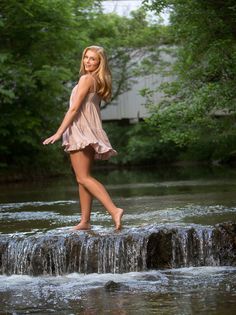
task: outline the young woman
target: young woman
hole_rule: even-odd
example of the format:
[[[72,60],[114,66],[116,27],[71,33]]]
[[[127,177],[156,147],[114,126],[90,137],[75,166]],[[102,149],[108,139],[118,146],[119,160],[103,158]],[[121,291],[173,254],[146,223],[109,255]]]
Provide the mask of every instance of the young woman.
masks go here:
[[[81,222],[73,228],[77,230],[86,230],[91,228],[90,220],[92,201],[93,197],[97,198],[111,215],[117,230],[121,229],[121,220],[123,213],[123,209],[119,208],[114,204],[104,186],[94,178],[90,174],[94,159],[106,159],[118,153],[112,148],[107,136],[102,127],[100,112],[100,106],[101,100],[109,100],[111,96],[111,76],[105,51],[102,47],[96,46],[90,46],[85,49],[82,56],[80,72],[81,76],[77,85],[73,88],[70,99],[70,106],[60,126],[55,134],[45,140],[43,144],[52,144],[62,137],[63,141],[62,145],[65,147],[65,151],[69,153],[71,161],[79,187],[79,192],[81,212]]]

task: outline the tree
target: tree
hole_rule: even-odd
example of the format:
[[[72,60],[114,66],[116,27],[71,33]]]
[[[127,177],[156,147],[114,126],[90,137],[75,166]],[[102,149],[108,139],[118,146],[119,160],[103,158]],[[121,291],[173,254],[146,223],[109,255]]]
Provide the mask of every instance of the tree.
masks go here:
[[[172,141],[192,154],[195,158],[213,160],[223,160],[227,159],[236,152],[236,130],[235,126],[236,108],[236,91],[235,87],[236,81],[236,3],[232,0],[191,0],[187,1],[179,0],[165,0],[161,1],[153,0],[146,0],[145,5],[159,13],[164,8],[170,8],[170,26],[173,40],[173,45],[177,45],[177,61],[173,68],[173,73],[178,78],[173,83],[164,84],[160,89],[166,94],[161,103],[152,106],[152,115],[148,123],[157,128],[163,142]]]
[[[72,75],[71,60],[74,60],[75,49],[78,42],[78,15],[73,14],[74,10],[74,1],[52,0],[21,1],[9,0],[2,0],[0,6],[0,35],[1,39],[0,50],[0,79],[1,84],[0,91],[1,121],[0,125],[1,139],[1,166],[12,165],[25,166],[36,165],[40,158],[42,137],[46,135],[46,129],[55,128],[62,113],[65,109],[63,105],[68,95],[68,87],[62,83],[68,82]],[[85,6],[86,1],[81,1],[81,6]],[[80,17],[86,14],[80,11]]]
[[[153,47],[159,39],[164,41],[165,37],[156,25],[149,26],[145,18],[145,12],[141,10],[134,12],[130,19],[112,14],[103,14],[98,0],[67,0],[25,0],[21,1],[11,0],[3,0],[0,4],[0,96],[1,118],[0,125],[1,139],[0,150],[1,154],[0,167],[10,169],[15,167],[21,171],[30,169],[48,172],[58,170],[64,157],[62,150],[58,150],[55,146],[45,149],[42,145],[42,140],[57,128],[68,106],[69,93],[73,85],[78,79],[78,73],[81,56],[84,47],[92,44],[104,46],[109,53],[114,79],[114,98],[124,91],[130,88],[131,77],[138,74],[137,69],[137,60],[134,56],[146,50],[146,46]]]

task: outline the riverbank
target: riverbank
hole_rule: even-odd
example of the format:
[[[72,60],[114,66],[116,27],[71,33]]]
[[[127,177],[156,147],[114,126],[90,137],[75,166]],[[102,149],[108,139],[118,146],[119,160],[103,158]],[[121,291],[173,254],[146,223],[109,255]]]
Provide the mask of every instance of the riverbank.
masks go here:
[[[128,170],[145,170],[154,169],[163,172],[163,170],[190,169],[194,169],[196,168],[200,170],[206,169],[217,170],[230,170],[236,171],[236,163],[228,164],[214,164],[206,162],[190,161],[180,161],[173,163],[168,163],[148,164],[118,165],[110,163],[98,162],[94,165],[94,172],[108,172],[116,170],[119,171]],[[48,172],[47,169],[36,170],[32,169],[23,170],[17,169],[11,169],[5,170],[0,171],[0,185],[12,183],[28,182],[37,181],[44,181],[48,179],[60,178],[73,176],[73,171],[68,161],[63,168],[54,172]]]

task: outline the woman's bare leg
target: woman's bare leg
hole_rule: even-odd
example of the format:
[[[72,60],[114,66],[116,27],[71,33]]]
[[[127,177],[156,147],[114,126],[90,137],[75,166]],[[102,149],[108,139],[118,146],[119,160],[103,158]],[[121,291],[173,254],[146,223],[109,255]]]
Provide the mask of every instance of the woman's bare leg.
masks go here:
[[[79,224],[74,227],[74,229],[81,230],[87,230],[91,228],[90,221],[91,210],[92,204],[92,200],[93,198],[89,191],[82,185],[79,185],[79,193],[80,201],[81,215],[81,219]]]
[[[74,227],[75,230],[87,230],[91,228],[90,219],[93,196],[91,194],[83,185],[79,184],[78,187],[80,203],[81,215],[81,219],[79,224]],[[90,161],[90,164],[88,164],[88,169],[91,169],[93,162],[94,161]]]
[[[102,184],[90,175],[91,166],[94,159],[94,149],[89,146],[84,149],[80,151],[75,151],[70,154],[71,161],[76,177],[78,183],[88,190],[88,192],[100,201],[111,215],[115,224],[115,229],[121,229],[121,220],[123,213],[123,209],[116,207],[105,188]]]

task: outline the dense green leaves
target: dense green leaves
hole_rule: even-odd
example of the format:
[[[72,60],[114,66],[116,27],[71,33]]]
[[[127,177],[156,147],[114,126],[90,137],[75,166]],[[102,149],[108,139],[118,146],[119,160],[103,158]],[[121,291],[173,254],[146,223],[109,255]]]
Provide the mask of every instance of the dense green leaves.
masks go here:
[[[37,165],[36,159],[40,151],[42,138],[48,128],[55,128],[58,117],[62,111],[64,99],[67,94],[62,82],[68,81],[72,74],[68,67],[66,57],[72,57],[71,51],[76,33],[71,31],[75,22],[72,14],[70,5],[65,5],[64,1],[10,1],[1,1],[0,7],[1,19],[0,35],[1,39],[0,54],[0,71],[1,85],[0,90],[1,98],[0,102],[2,118],[0,123],[1,139],[1,165],[10,165],[14,164],[25,166],[30,164]]]
[[[168,7],[171,11],[170,20],[170,26],[173,42],[177,47],[177,61],[173,67],[173,74],[177,77],[176,81],[162,86],[162,90],[166,96],[163,101],[152,107],[152,115],[149,122],[159,133],[163,142],[172,141],[182,148],[186,149],[189,154],[196,159],[226,160],[236,153],[236,126],[235,122],[236,114],[236,32],[236,3],[232,0],[225,1],[217,0],[192,0],[188,1],[176,0],[153,1],[144,1],[146,5],[159,12],[164,8]]]
[[[113,92],[115,98],[121,93],[130,88],[133,76],[139,74],[137,60],[145,55],[148,48],[155,46],[157,42],[163,43],[169,37],[156,25],[149,25],[146,21],[146,12],[142,9],[134,13],[131,18],[121,17],[114,14],[103,14],[99,0],[33,0],[24,1],[8,0],[2,0],[0,4],[0,102],[1,113],[0,130],[1,135],[0,150],[1,154],[0,167],[41,170],[56,171],[64,158],[62,151],[52,146],[46,148],[42,146],[42,140],[56,130],[67,108],[70,90],[78,78],[79,63],[83,49],[89,45],[101,45],[107,49],[114,78]]]
[[[144,122],[139,122],[138,124],[130,125],[123,125],[118,123],[105,123],[104,125],[105,129],[109,135],[112,144],[114,144],[119,154],[111,161],[115,164],[140,165],[147,165],[147,166],[155,164],[172,162],[176,160],[177,149],[175,144],[172,142],[168,142],[166,143],[159,141],[158,136],[159,136],[155,129],[155,128]]]

